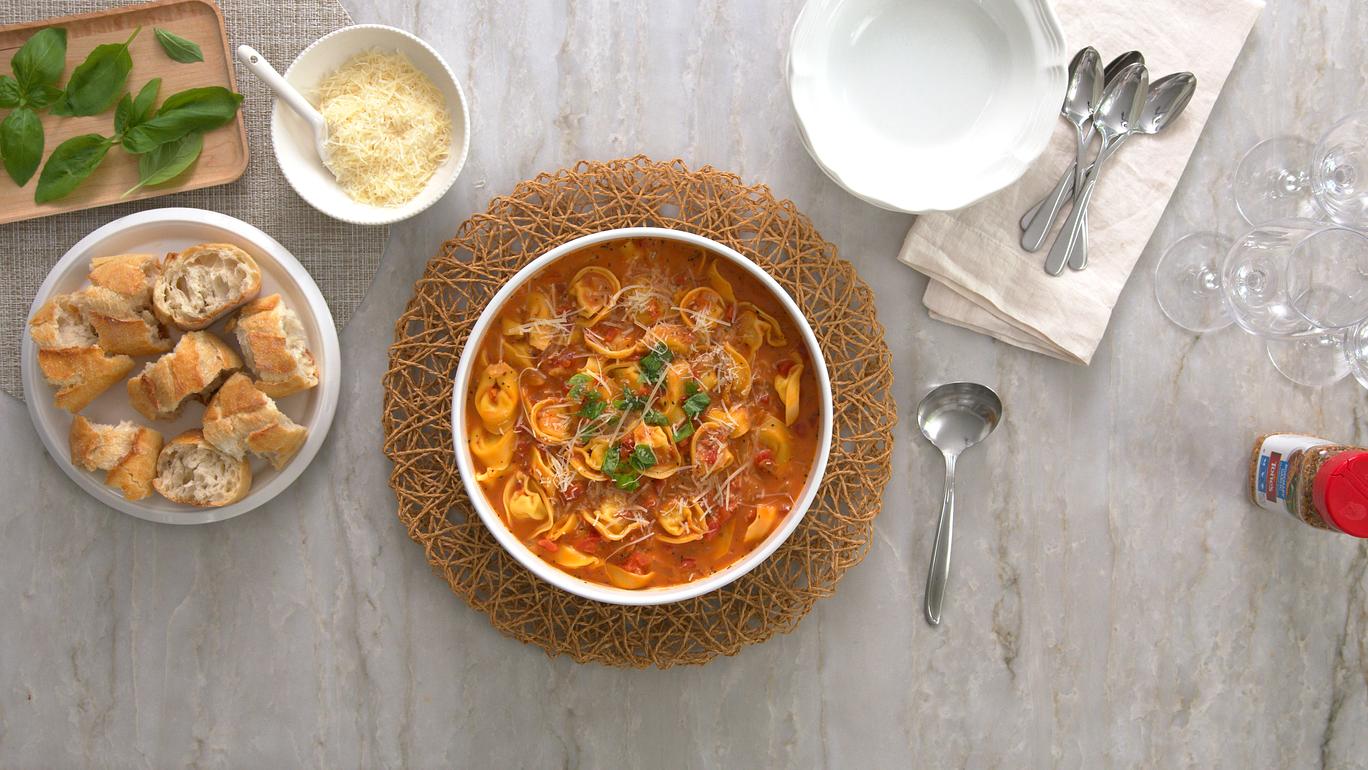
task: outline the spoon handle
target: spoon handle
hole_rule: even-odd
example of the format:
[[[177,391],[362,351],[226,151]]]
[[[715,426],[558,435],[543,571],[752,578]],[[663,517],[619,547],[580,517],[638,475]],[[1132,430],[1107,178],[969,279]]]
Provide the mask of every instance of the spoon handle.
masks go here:
[[[1040,249],[1064,204],[1072,197],[1076,167],[1076,163],[1072,163],[1061,176],[1053,190],[1024,216],[1022,221],[1023,233],[1020,241],[1022,248],[1029,252],[1035,252]]]
[[[321,114],[300,92],[287,82],[271,64],[253,48],[247,45],[240,45],[237,50],[237,58],[257,77],[261,80],[298,115],[309,123],[315,134],[326,130],[326,123]]]
[[[937,528],[934,548],[927,582],[925,610],[927,621],[932,625],[938,625],[941,618],[945,589],[948,578],[952,537],[955,496],[955,471],[957,454],[945,454],[945,476],[943,504]]]
[[[1086,251],[1079,251],[1079,244],[1086,241],[1086,212],[1092,193],[1095,188],[1105,161],[1121,146],[1127,135],[1123,134],[1110,142],[1105,140],[1096,160],[1086,174],[1081,188],[1075,197],[1073,207],[1049,252],[1045,265],[1046,272],[1056,276],[1062,273],[1066,264],[1081,265],[1078,269],[1086,266]]]

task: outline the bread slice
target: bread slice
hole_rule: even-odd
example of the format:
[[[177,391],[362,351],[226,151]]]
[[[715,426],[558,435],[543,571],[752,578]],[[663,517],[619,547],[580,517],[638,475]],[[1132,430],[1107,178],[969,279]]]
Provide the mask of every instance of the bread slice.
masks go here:
[[[261,277],[259,268],[251,256],[241,249],[230,244],[213,243],[192,246],[179,253],[168,254],[162,264],[162,271],[155,281],[152,294],[153,309],[158,318],[183,330],[198,330],[206,328],[219,318],[256,297],[261,289]]]
[[[100,286],[91,286],[73,295],[72,300],[87,322],[96,332],[99,345],[109,353],[139,356],[161,354],[171,349],[172,343],[161,324],[148,309],[135,307],[124,295]]]
[[[157,492],[170,501],[200,507],[220,507],[241,500],[250,490],[252,479],[251,469],[246,459],[236,459],[216,449],[206,441],[200,430],[190,430],[174,438],[161,450],[156,463],[156,476],[152,484]]]
[[[248,453],[265,458],[277,471],[286,465],[303,444],[307,435],[307,429],[295,423],[278,409],[273,400],[254,385],[249,377],[237,372],[225,382],[210,402],[204,416],[203,433],[206,440],[220,450],[236,458],[242,458]]]
[[[73,421],[69,439],[72,464],[89,471],[106,470],[105,484],[119,489],[127,500],[141,500],[152,494],[158,456],[162,448],[163,438],[157,431],[125,421],[113,426],[93,423],[78,414]]]
[[[28,322],[31,336],[40,349],[50,350],[92,347],[98,344],[98,336],[94,329],[83,317],[71,294],[58,294],[49,299]]]
[[[129,374],[135,364],[128,355],[107,355],[97,344],[98,338],[93,328],[85,321],[70,295],[56,295],[42,306],[29,323],[30,335],[38,346],[38,365],[46,381],[57,389],[54,400],[58,407],[73,413],[79,412],[103,392]]]
[[[132,307],[145,310],[150,307],[153,287],[156,279],[161,274],[161,265],[156,256],[148,254],[127,254],[92,258],[89,276],[92,285],[108,289],[126,298]]]
[[[127,387],[131,403],[140,413],[149,419],[171,419],[178,416],[185,401],[192,396],[207,400],[227,376],[241,368],[242,362],[238,355],[222,340],[208,332],[197,331],[184,334],[171,352],[146,365],[140,374],[129,380]]]
[[[308,347],[304,329],[296,313],[284,304],[279,294],[275,294],[249,302],[228,325],[227,329],[235,334],[247,366],[256,376],[256,387],[269,396],[278,398],[315,387],[318,383],[318,372],[314,358]]]
[[[160,274],[160,266],[155,257],[143,253],[94,258],[89,276],[93,285],[73,295],[73,302],[98,335],[100,346],[110,353],[133,355],[156,355],[171,349],[171,342],[161,324],[151,312],[151,296],[156,277]]]

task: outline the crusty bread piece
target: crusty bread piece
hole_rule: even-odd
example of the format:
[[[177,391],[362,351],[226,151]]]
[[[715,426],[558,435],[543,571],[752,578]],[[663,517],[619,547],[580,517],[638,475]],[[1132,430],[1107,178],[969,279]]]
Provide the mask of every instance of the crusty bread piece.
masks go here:
[[[206,440],[218,449],[236,458],[243,458],[248,452],[266,459],[277,471],[289,461],[303,444],[307,435],[307,429],[295,423],[278,409],[273,400],[254,385],[249,377],[237,372],[225,382],[209,403],[204,415],[203,434]]]
[[[125,421],[115,425],[105,425],[93,423],[78,414],[73,421],[70,433],[71,462],[75,465],[89,471],[106,470],[105,484],[119,489],[127,500],[143,500],[152,494],[157,460],[163,444],[163,437],[157,431]]]
[[[261,276],[259,268],[251,256],[241,249],[230,244],[213,243],[192,246],[179,253],[168,254],[162,264],[162,271],[155,281],[152,294],[153,309],[158,318],[183,330],[198,330],[206,328],[219,318],[257,296],[261,287]]]
[[[126,377],[133,370],[134,362],[132,358],[124,355],[109,356],[99,348],[93,347],[44,350],[38,350],[38,363],[46,381],[57,389],[53,400],[58,407],[74,414],[81,411],[103,392]]]
[[[92,285],[108,289],[126,298],[133,307],[140,309],[150,308],[153,285],[161,270],[160,261],[152,254],[125,254],[92,259],[88,277]]]
[[[146,365],[140,374],[129,380],[127,387],[131,403],[139,412],[149,419],[171,419],[177,416],[185,400],[194,396],[206,401],[226,376],[241,368],[241,359],[226,343],[208,332],[197,331],[184,334],[171,352]]]
[[[60,294],[52,297],[41,307],[29,321],[29,328],[31,336],[40,349],[50,350],[92,347],[98,343],[98,337],[92,326],[84,319],[71,294]]]
[[[235,459],[210,445],[199,430],[190,430],[174,438],[161,450],[156,463],[156,475],[153,484],[157,492],[173,502],[201,507],[219,507],[241,500],[250,490],[252,479],[251,469],[246,459]]]
[[[161,354],[171,349],[172,343],[159,321],[144,307],[136,307],[122,294],[100,286],[90,286],[72,296],[72,302],[97,334],[100,347],[111,353],[139,356]]]
[[[235,333],[247,366],[256,376],[256,387],[269,396],[278,398],[315,387],[318,383],[317,367],[313,356],[307,345],[304,329],[296,313],[284,304],[279,294],[275,294],[249,302],[227,326],[228,331]]]
[[[57,295],[44,304],[29,322],[30,333],[38,347],[38,365],[47,382],[57,388],[54,400],[58,407],[74,413],[81,411],[100,394],[126,376],[133,367],[133,359],[125,355],[108,355],[98,347],[96,334],[73,303],[71,295]]]
[[[92,285],[72,296],[73,302],[98,335],[100,346],[108,352],[131,355],[156,355],[171,349],[171,342],[157,318],[150,312],[152,289],[161,267],[155,257],[143,253],[94,258],[89,276]]]

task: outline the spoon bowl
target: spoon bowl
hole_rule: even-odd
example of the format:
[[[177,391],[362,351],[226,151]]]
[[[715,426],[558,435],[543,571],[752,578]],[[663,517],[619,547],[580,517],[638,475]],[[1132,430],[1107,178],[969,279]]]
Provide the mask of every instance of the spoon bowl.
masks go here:
[[[993,390],[981,384],[969,382],[955,382],[936,387],[922,399],[917,411],[917,421],[924,436],[943,453],[945,464],[945,485],[943,502],[927,584],[925,611],[928,622],[933,625],[940,624],[945,588],[948,578],[955,496],[955,472],[958,455],[989,436],[1000,421],[1003,413],[1003,403]]]
[[[1196,89],[1196,77],[1188,71],[1167,75],[1152,83],[1149,87],[1135,132],[1151,135],[1159,133],[1182,113],[1190,101]]]

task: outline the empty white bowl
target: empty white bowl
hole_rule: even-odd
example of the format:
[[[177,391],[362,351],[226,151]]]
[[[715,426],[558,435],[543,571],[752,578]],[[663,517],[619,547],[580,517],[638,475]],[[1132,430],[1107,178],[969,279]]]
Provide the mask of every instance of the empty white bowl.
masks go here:
[[[887,209],[915,213],[962,208],[1016,181],[1048,144],[1067,84],[1067,63],[1062,32],[1047,0],[808,0],[793,28],[788,63],[788,84],[802,139],[816,162],[838,184],[864,200]]]
[[[388,224],[410,218],[432,205],[450,189],[465,162],[469,148],[470,126],[467,104],[461,86],[442,57],[422,40],[404,30],[382,25],[357,25],[338,30],[319,39],[300,53],[282,76],[312,102],[318,84],[352,57],[366,50],[396,51],[406,56],[443,94],[452,122],[452,141],[447,160],[431,177],[422,191],[410,201],[396,207],[381,207],[358,202],[347,195],[318,157],[312,132],[307,122],[277,99],[272,113],[271,128],[273,146],[278,163],[286,179],[301,197],[320,212],[343,221],[365,225]]]

